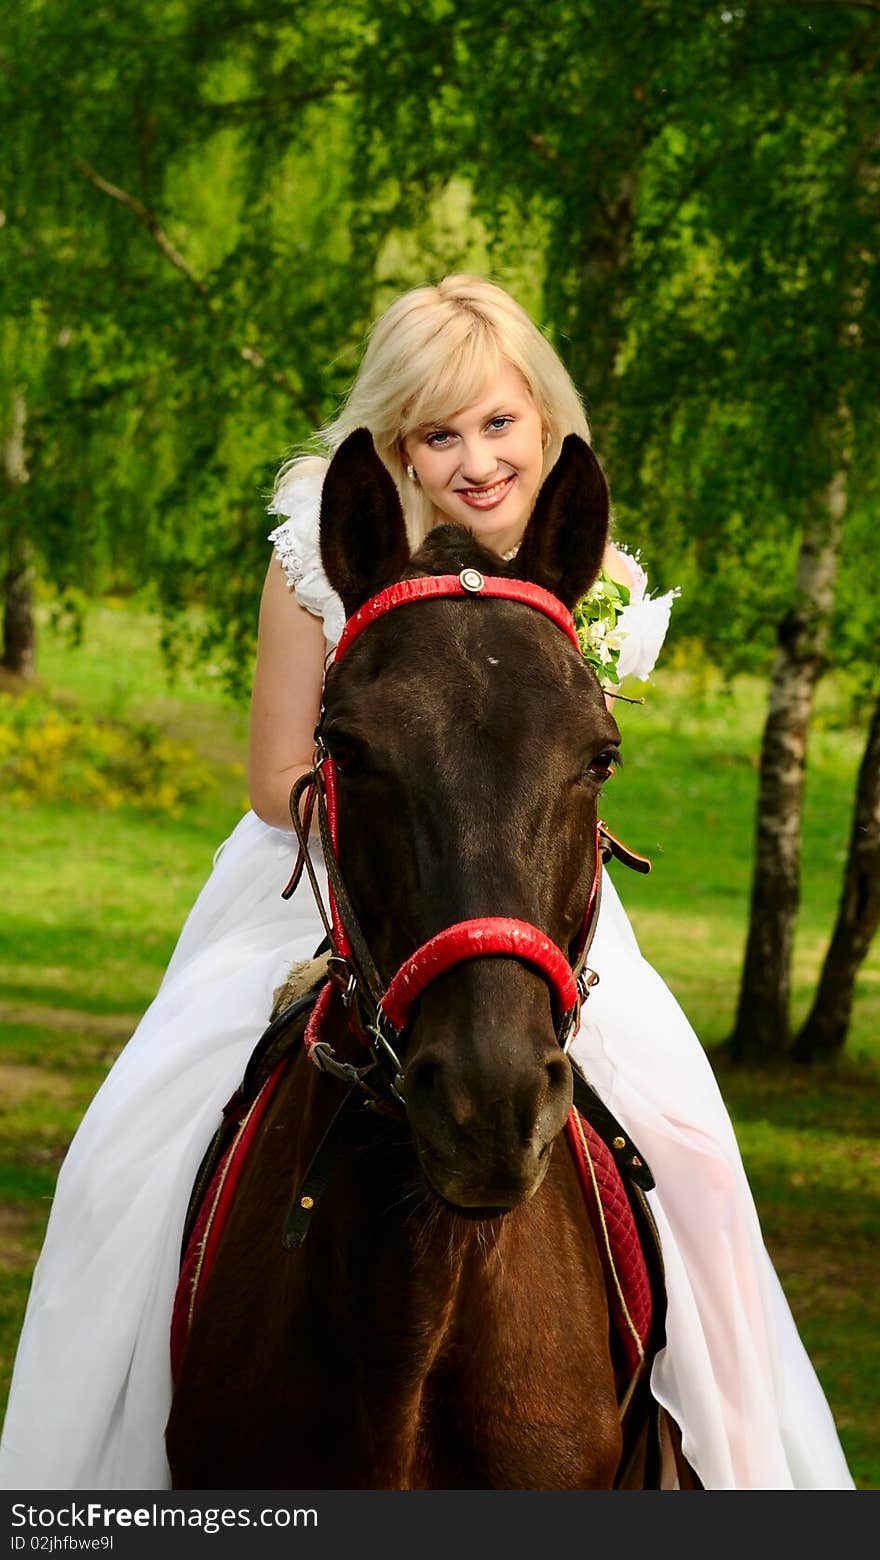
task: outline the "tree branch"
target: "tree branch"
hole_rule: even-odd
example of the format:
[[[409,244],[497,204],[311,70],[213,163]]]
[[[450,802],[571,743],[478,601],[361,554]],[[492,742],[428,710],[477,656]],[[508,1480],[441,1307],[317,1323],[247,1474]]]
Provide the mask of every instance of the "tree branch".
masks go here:
[[[198,277],[174,245],[160,224],[156,215],[134,196],[104,178],[80,157],[74,157],[74,166],[95,188],[133,213],[138,220],[150,233],[158,247],[169,261],[189,282],[204,299],[210,299],[210,293],[206,283]]]
[[[154,212],[135,196],[104,178],[82,158],[74,157],[74,166],[98,191],[127,209],[147,229],[156,245],[171,265],[184,276],[212,314],[220,315],[221,303],[205,281],[198,275],[173,243]],[[315,425],[321,420],[315,409],[305,404],[302,394],[284,372],[271,366],[263,352],[252,344],[237,345],[230,343],[232,350],[260,374],[269,378],[272,383],[303,410]]]
[[[270,113],[277,118],[286,119],[292,113],[334,94],[343,95],[352,89],[352,83],[340,79],[297,94],[289,95],[282,93],[229,101],[191,100],[187,105],[193,114],[223,119],[231,123],[248,122],[254,117],[261,118]]]

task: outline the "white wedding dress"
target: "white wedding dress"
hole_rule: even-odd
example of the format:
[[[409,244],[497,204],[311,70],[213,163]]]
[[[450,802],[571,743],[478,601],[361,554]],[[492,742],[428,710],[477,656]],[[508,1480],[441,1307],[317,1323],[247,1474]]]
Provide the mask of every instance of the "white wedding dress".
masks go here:
[[[289,903],[280,898],[296,852],[294,834],[273,829],[248,812],[222,847],[175,949],[158,994],[93,1100],[63,1163],[21,1335],[0,1452],[0,1487],[15,1490],[163,1489],[169,1484],[163,1436],[170,1400],[169,1332],[183,1221],[192,1181],[208,1141],[268,1018],[274,990],[294,960],[311,956],[323,933],[306,877]],[[667,1343],[653,1366],[653,1390],[682,1428],[684,1451],[707,1490],[849,1489],[853,1486],[831,1415],[766,1251],[730,1121],[703,1049],[672,995],[641,954],[608,874],[591,961],[602,977],[590,997],[573,1050],[589,1079],[647,1156],[658,1185],[650,1197],[662,1240],[668,1291]],[[300,603],[323,617],[329,645],[341,632],[343,612],[321,569],[317,535],[320,478],[309,477],[288,490],[273,541]],[[648,600],[643,577],[625,614],[621,670],[644,677],[651,670],[668,622],[672,596]]]

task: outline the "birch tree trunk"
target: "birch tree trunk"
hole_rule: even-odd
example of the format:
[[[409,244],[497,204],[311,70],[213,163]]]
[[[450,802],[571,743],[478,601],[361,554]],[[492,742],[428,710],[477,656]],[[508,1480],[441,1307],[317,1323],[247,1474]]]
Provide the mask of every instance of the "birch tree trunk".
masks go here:
[[[4,491],[12,517],[7,536],[4,588],[2,665],[10,673],[27,678],[34,675],[36,638],[33,608],[33,566],[29,544],[22,525],[15,522],[21,509],[16,501],[21,487],[27,482],[24,439],[26,416],[24,396],[19,394],[14,397],[11,422],[3,442],[3,461]]]
[[[794,604],[780,625],[778,649],[772,671],[769,704],[761,751],[755,858],[749,928],[735,1024],[730,1043],[731,1054],[738,1062],[771,1062],[789,1052],[790,965],[800,892],[801,833],[807,740],[815,690],[824,665],[847,494],[847,463],[843,459],[824,493],[807,515],[797,568]]]
[[[844,1045],[851,1017],[856,977],[880,923],[880,699],[877,700],[859,773],[849,851],[836,923],[811,1010],[796,1039],[792,1054],[798,1061],[811,1061],[837,1054]]]

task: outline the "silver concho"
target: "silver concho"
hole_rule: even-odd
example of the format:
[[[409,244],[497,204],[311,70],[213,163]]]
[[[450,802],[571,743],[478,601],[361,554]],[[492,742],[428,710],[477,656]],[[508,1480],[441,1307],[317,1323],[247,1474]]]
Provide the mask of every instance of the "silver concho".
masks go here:
[[[484,577],[476,568],[465,568],[460,572],[459,577],[460,582],[463,588],[468,591],[474,593],[481,591],[485,585]]]

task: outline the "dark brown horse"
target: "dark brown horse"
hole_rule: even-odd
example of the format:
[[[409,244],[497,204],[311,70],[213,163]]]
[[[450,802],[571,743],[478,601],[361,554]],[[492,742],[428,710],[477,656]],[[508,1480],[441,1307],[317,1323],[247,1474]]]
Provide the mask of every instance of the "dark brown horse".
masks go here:
[[[518,958],[486,957],[464,961],[426,987],[406,1039],[403,1066],[404,1115],[358,1110],[303,1247],[285,1251],[281,1237],[293,1196],[346,1086],[311,1067],[301,1046],[280,1083],[252,1151],[186,1346],[166,1436],[174,1485],[187,1488],[611,1488],[619,1478],[622,1447],[616,1371],[602,1271],[572,1159],[560,1134],[572,1102],[572,1067],[558,1044],[548,982]],[[416,947],[451,924],[478,916],[510,916],[538,927],[563,951],[576,939],[594,876],[597,799],[620,739],[595,678],[564,634],[542,614],[510,600],[437,600],[407,605],[375,621],[328,674],[321,732],[337,767],[341,870],[370,953],[387,979]],[[440,526],[411,559],[396,490],[366,436],[354,435],[331,462],[322,502],[321,545],[326,572],[350,615],[393,580],[472,569],[534,582],[572,606],[598,573],[607,534],[608,492],[594,456],[571,438],[541,492],[518,557],[507,566],[459,527]],[[359,1061],[359,1045],[336,1010],[324,1035],[339,1055]]]

